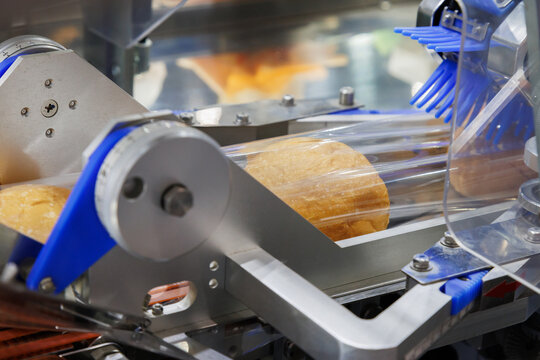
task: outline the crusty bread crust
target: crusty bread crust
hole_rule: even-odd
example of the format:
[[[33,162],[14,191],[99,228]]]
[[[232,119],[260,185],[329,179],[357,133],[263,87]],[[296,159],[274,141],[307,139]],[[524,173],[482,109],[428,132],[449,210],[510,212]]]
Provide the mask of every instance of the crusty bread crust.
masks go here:
[[[65,204],[70,193],[69,189],[59,187],[43,185],[32,185],[28,184],[6,188],[0,191],[0,223],[15,230],[24,235],[42,243],[46,242]]]
[[[386,229],[389,221],[389,198],[386,186],[366,157],[340,142],[302,137],[296,137],[271,144],[260,153],[249,156],[245,170],[331,239],[337,241]]]

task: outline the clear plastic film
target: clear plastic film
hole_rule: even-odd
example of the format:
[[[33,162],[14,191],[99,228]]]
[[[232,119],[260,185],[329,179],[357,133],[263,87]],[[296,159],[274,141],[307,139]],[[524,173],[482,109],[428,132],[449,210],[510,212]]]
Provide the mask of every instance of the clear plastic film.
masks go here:
[[[521,194],[531,179],[538,179],[538,174],[529,168],[524,161],[525,143],[534,136],[534,114],[531,93],[530,76],[533,65],[532,57],[526,55],[526,44],[525,5],[520,2],[513,2],[495,19],[479,9],[472,7],[462,9],[463,28],[473,28],[479,24],[488,23],[492,28],[488,33],[481,50],[470,51],[471,33],[463,31],[459,56],[453,59],[447,54],[449,61],[459,62],[454,104],[445,116],[452,117],[452,143],[449,151],[448,170],[445,198],[445,213],[449,229],[461,246],[490,265],[501,268],[521,283],[539,292],[540,271],[538,255],[540,251],[540,223],[537,211],[531,211],[533,207],[524,205]],[[466,221],[457,221],[464,216],[456,216],[456,209],[468,212]],[[497,210],[485,212],[489,208]],[[533,197],[536,190],[532,188]]]
[[[390,115],[385,119],[364,122],[332,129],[328,129],[235,145],[224,148],[225,153],[234,161],[334,241],[355,237],[397,226],[401,224],[442,215],[442,201],[449,135],[449,126],[424,114],[410,115]]]

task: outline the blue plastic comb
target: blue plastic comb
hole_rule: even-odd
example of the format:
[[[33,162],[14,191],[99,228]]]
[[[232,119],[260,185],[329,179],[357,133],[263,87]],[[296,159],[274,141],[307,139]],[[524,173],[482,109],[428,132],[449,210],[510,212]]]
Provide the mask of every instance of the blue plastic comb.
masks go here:
[[[514,4],[508,6],[503,10],[483,9],[482,3],[475,0],[467,0],[473,7],[479,7],[496,17],[495,21],[491,21],[492,28],[486,28],[489,24],[481,24],[473,20],[473,29],[477,25],[485,29],[484,38],[470,35],[471,26],[467,24],[467,36],[464,42],[463,52],[467,53],[466,61],[473,65],[462,70],[460,78],[460,95],[459,104],[454,107],[454,100],[456,93],[457,69],[456,60],[461,49],[461,29],[463,23],[460,15],[454,11],[449,15],[453,20],[442,26],[396,28],[394,31],[417,41],[429,49],[442,53],[443,61],[425,83],[410,100],[410,104],[422,108],[427,112],[433,112],[436,118],[445,117],[445,122],[449,122],[457,110],[457,126],[466,126],[474,119],[497,92],[497,86],[488,69],[481,65],[483,61],[479,58],[481,52],[487,50],[491,32],[503,18],[504,14],[509,12]],[[523,96],[519,95],[510,102],[491,122],[485,134],[485,138],[494,144],[498,144],[505,133],[510,132],[516,137],[522,135],[525,140],[534,132],[532,112]]]
[[[424,45],[429,49],[439,52],[459,52],[461,44],[461,33],[441,26],[426,26],[424,27],[415,27],[395,28],[394,32],[399,33],[412,39],[417,40],[420,44]],[[465,40],[464,49],[466,51],[481,51],[487,49],[487,41],[480,42],[473,39],[468,38]]]

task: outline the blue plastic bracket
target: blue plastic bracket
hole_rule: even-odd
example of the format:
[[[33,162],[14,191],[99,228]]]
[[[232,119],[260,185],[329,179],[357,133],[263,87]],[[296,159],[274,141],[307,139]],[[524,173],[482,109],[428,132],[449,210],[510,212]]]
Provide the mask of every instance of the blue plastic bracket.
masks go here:
[[[455,315],[457,314],[468,305],[477,297],[481,294],[483,284],[482,279],[488,272],[488,270],[482,270],[473,273],[448,280],[440,289],[444,293],[452,297],[451,315]]]
[[[39,288],[40,281],[46,277],[50,277],[55,285],[55,293],[60,292],[82,274],[93,264],[110,250],[115,245],[115,241],[111,238],[99,219],[95,206],[95,185],[99,170],[106,156],[116,143],[131,131],[134,127],[126,127],[114,131],[109,134],[91,156],[73,189],[59,218],[47,242],[39,254],[27,279],[27,287],[34,290]]]

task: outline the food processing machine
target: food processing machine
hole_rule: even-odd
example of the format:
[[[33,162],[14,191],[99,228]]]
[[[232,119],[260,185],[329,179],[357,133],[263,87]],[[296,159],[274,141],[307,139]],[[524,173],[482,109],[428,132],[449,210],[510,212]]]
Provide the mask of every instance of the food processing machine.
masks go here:
[[[215,139],[222,135],[234,140],[237,132],[253,136],[269,125],[318,116],[350,116],[362,112],[351,88],[342,88],[334,99],[305,100],[290,98],[239,105],[222,105],[184,111],[149,111],[75,53],[46,38],[26,35],[0,43],[0,98],[2,113],[0,184],[7,188],[23,182],[72,187],[70,196],[45,246],[6,228],[2,228],[4,266],[0,295],[0,322],[1,326],[80,335],[69,350],[54,349],[56,356],[71,359],[153,358],[206,359],[235,358],[413,359],[430,350],[526,322],[531,344],[519,343],[537,354],[539,291],[538,149],[535,136],[538,81],[538,10],[534,1],[424,1],[419,6],[418,27],[395,30],[425,45],[440,61],[440,66],[411,100],[428,113],[385,115],[373,122],[362,122],[289,136],[342,142],[366,156],[387,187],[390,200],[388,229],[334,242],[244,170],[251,159],[282,137],[220,147]],[[351,172],[342,175],[356,177],[363,174]]]

